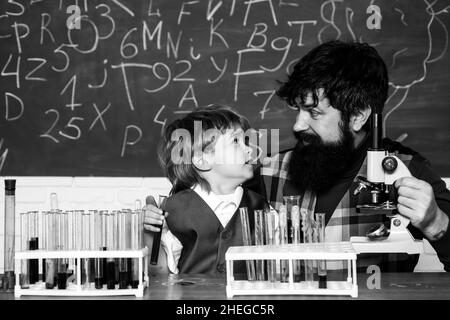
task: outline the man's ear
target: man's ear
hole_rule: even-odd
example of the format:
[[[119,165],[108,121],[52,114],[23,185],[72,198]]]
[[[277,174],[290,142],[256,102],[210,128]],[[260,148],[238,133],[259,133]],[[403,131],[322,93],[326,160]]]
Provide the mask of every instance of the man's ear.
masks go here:
[[[350,121],[350,128],[355,132],[359,132],[367,121],[368,121],[372,112],[370,106],[366,108],[361,110],[359,110],[357,114],[351,116]]]
[[[206,152],[203,152],[198,155],[194,155],[192,158],[192,162],[196,169],[200,171],[207,171],[211,170],[212,159],[211,158],[210,154]]]

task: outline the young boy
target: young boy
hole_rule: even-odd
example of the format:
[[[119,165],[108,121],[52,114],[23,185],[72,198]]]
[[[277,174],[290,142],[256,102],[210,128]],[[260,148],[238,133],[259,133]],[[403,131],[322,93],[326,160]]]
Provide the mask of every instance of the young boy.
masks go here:
[[[166,219],[168,230],[163,228],[162,245],[166,252],[169,270],[174,273],[225,273],[225,253],[230,246],[243,246],[241,223],[239,212],[240,207],[248,207],[250,229],[254,228],[253,209],[263,209],[266,205],[264,198],[257,194],[241,187],[242,183],[253,177],[253,168],[251,162],[251,148],[246,145],[244,133],[250,127],[247,120],[231,110],[221,107],[211,107],[195,111],[169,125],[165,130],[159,154],[161,162],[167,176],[173,185],[171,195],[167,200],[164,209],[168,214]],[[236,262],[234,266],[235,273],[246,273],[245,262]],[[146,219],[145,223],[155,223],[153,219]],[[148,226],[146,229],[156,231]]]

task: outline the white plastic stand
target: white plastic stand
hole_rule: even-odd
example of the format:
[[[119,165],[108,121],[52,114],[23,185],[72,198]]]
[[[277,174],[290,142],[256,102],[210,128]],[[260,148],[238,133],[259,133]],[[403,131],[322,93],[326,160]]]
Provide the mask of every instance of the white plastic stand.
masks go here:
[[[144,291],[149,282],[148,273],[148,247],[138,250],[114,251],[56,251],[34,250],[15,253],[15,269],[16,278],[14,292],[14,297],[19,297],[27,295],[38,296],[114,296],[133,295],[137,297],[143,297]],[[137,288],[127,289],[97,289],[94,287],[87,287],[81,284],[81,258],[139,258],[139,283]],[[66,289],[46,289],[45,282],[41,281],[35,284],[30,284],[28,288],[21,288],[20,283],[20,279],[21,261],[31,259],[58,259],[60,258],[77,259],[76,279],[75,283],[68,284]]]
[[[230,298],[236,295],[349,295],[355,298],[358,296],[358,292],[356,268],[356,263],[357,255],[350,242],[341,242],[337,243],[310,243],[256,246],[248,246],[230,247],[225,255],[227,266],[227,284],[226,289],[227,297]],[[347,260],[348,277],[346,281],[327,281],[327,288],[319,288],[318,281],[306,282],[294,282],[293,265],[294,260]],[[255,281],[241,280],[235,280],[233,273],[233,261],[237,260],[288,260],[289,270],[289,282],[283,282]]]

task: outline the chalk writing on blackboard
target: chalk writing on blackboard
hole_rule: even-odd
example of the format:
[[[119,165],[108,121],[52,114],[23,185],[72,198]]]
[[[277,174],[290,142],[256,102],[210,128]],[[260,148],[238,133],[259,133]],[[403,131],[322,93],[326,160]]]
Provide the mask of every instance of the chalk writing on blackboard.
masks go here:
[[[387,63],[390,75],[390,93],[385,109],[385,131],[394,130],[396,135],[416,139],[413,118],[404,118],[405,130],[388,122],[399,112],[427,112],[423,101],[432,101],[436,108],[443,108],[441,101],[448,101],[450,77],[431,73],[431,68],[449,69],[447,19],[443,19],[450,7],[445,1],[409,0],[396,1],[350,0],[301,1],[273,0],[224,1],[220,0],[166,0],[32,1],[11,0],[0,3],[0,98],[3,114],[0,125],[0,174],[19,175],[113,175],[132,176],[161,175],[155,151],[162,130],[168,122],[199,107],[215,103],[232,106],[249,119],[255,128],[264,129],[280,128],[280,149],[290,146],[293,112],[276,97],[277,80],[284,80],[296,62],[313,47],[328,40],[338,39],[367,42],[376,47]],[[444,156],[441,167],[450,169]],[[19,159],[34,159],[25,163]]]

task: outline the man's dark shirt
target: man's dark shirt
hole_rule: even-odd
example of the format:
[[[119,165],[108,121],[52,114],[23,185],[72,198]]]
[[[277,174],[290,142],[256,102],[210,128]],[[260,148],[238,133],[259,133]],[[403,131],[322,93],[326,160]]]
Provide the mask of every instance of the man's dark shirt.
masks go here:
[[[390,152],[398,151],[399,153],[412,156],[409,166],[412,175],[417,178],[428,182],[433,188],[437,205],[445,214],[450,215],[450,192],[446,187],[445,183],[432,169],[429,161],[413,150],[389,139],[383,139],[383,146]],[[340,201],[351,185],[366,157],[367,150],[370,146],[370,140],[369,136],[358,148],[355,153],[355,160],[342,174],[337,181],[334,186],[324,192],[317,194],[317,200],[315,212],[322,212],[326,213],[326,223],[330,219]],[[420,255],[394,254],[383,254],[385,258],[383,258],[380,267],[383,271],[413,271]],[[446,232],[443,238],[437,241],[430,241],[430,243],[436,251],[440,260],[443,264],[446,271],[450,271],[450,232]],[[245,186],[263,195],[265,189],[264,182],[259,173],[256,169],[254,178],[245,184]],[[283,195],[295,195],[300,192],[287,180],[283,189]],[[423,234],[413,226],[409,224],[408,228],[413,236],[417,239],[424,239]],[[388,255],[397,255],[396,259],[389,259]],[[393,264],[385,261],[397,261]],[[270,201],[273,199],[266,199]]]

